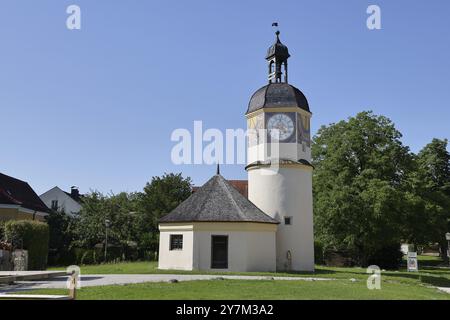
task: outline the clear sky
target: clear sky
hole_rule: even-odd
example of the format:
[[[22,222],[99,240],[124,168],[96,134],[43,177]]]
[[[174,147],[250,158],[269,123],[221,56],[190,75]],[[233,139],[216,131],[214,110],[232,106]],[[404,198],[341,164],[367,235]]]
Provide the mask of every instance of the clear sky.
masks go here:
[[[103,192],[138,191],[153,176],[169,172],[181,172],[192,177],[196,184],[203,184],[215,171],[212,165],[172,165],[170,157],[172,131],[177,128],[193,129],[193,120],[202,120],[205,128],[246,128],[244,115],[251,94],[266,83],[265,50],[275,41],[271,22],[279,21],[282,40],[290,49],[289,80],[307,96],[313,113],[312,128],[314,132],[322,125],[341,120],[367,109],[390,117],[403,134],[403,142],[416,152],[434,138],[450,138],[450,1],[399,0],[395,1],[372,0],[219,1],[69,0],[0,0],[0,172],[28,181],[37,192],[41,193],[56,185],[67,190],[75,184],[83,193],[95,188]],[[71,4],[80,5],[82,12],[82,29],[71,31],[66,28],[66,7]],[[378,4],[381,8],[382,30],[369,31],[366,26],[368,4]],[[246,179],[244,165],[229,165],[221,167],[225,178]]]

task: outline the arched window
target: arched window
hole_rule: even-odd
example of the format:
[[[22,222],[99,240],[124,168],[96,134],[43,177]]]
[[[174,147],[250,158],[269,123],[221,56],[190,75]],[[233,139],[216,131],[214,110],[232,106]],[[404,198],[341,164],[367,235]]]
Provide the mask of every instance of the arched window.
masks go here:
[[[271,61],[270,66],[270,72],[271,74],[275,72],[275,65],[274,61]]]

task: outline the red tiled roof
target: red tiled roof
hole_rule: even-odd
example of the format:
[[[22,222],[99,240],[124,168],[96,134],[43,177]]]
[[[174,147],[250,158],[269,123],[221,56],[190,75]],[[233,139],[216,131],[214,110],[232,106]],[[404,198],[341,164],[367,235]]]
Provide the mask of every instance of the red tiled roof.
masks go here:
[[[227,180],[231,185],[239,191],[239,193],[243,195],[244,197],[248,198],[248,181],[246,180]],[[192,193],[196,192],[200,187],[194,186],[192,189]]]

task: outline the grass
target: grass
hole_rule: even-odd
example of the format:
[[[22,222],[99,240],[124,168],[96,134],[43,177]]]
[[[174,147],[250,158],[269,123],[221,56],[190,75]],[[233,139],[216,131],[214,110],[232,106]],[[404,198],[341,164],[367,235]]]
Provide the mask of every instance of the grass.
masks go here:
[[[409,283],[400,283],[383,281],[381,290],[368,290],[365,281],[352,282],[348,280],[318,281],[271,281],[227,280],[207,280],[172,283],[149,283],[117,286],[87,287],[78,291],[77,298],[81,300],[126,300],[131,299],[136,300],[147,299],[152,300],[156,299],[161,300],[167,299],[180,300],[200,300],[204,299],[219,300],[227,300],[234,299],[239,300],[254,299],[258,300],[269,299],[294,300],[307,299],[333,299],[337,300],[354,299],[371,300],[375,299],[394,300],[398,299],[433,300],[450,299],[450,295],[439,291],[434,288],[429,288],[413,282]],[[38,294],[67,294],[67,290],[49,290],[37,290],[32,292]]]
[[[79,291],[79,299],[177,299],[181,300],[190,299],[217,299],[221,300],[234,299],[389,299],[450,299],[450,295],[437,290],[434,286],[450,287],[450,269],[435,267],[441,263],[438,257],[423,257],[419,257],[420,272],[408,272],[403,268],[397,271],[382,271],[382,290],[368,290],[366,286],[367,276],[366,269],[357,267],[349,268],[344,268],[317,266],[315,273],[290,273],[286,272],[268,273],[242,273],[228,272],[222,274],[311,277],[331,278],[336,279],[331,281],[281,281],[219,280],[197,281],[174,283],[149,283],[117,286],[87,287]],[[156,262],[127,262],[122,263],[82,266],[81,271],[82,275],[96,274],[220,274],[215,272],[193,271],[158,270]],[[67,294],[66,290],[37,290],[32,293],[51,294]],[[60,270],[63,268],[53,268],[50,270]]]

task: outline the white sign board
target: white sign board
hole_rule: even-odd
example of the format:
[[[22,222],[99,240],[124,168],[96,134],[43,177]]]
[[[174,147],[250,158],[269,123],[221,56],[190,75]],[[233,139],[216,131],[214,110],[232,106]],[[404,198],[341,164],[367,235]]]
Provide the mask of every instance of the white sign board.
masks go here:
[[[418,267],[417,252],[408,252],[407,257],[407,270],[410,271],[418,271]]]

